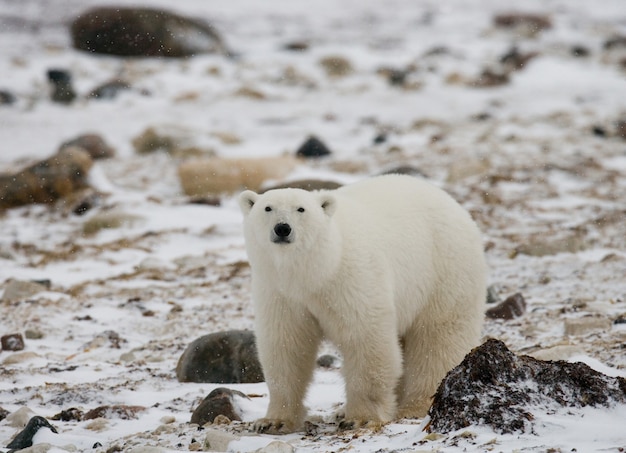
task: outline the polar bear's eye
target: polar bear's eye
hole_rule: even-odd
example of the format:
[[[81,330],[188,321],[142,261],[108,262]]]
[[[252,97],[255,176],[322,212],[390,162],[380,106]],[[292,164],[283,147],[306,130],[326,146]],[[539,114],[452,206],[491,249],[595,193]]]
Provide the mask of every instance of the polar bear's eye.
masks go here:
[[[305,210],[303,207],[302,207],[300,207],[296,210],[301,213],[306,211]]]
[[[269,206],[266,206],[265,209],[266,212],[271,212],[272,210],[273,209]]]

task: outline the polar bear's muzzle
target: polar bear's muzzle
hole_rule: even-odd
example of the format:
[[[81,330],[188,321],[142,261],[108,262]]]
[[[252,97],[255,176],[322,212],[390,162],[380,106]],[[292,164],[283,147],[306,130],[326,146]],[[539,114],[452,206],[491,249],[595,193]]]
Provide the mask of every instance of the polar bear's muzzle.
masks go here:
[[[272,231],[271,238],[272,242],[277,243],[288,243],[292,242],[293,234],[291,226],[287,223],[279,223],[274,226]]]

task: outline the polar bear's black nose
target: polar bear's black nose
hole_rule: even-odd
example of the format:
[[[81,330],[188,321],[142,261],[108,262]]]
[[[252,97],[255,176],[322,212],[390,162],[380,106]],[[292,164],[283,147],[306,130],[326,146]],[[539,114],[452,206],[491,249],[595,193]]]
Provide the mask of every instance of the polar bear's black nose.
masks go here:
[[[286,223],[279,223],[275,225],[274,229],[274,233],[279,237],[284,238],[290,235],[291,231],[292,231],[290,225]]]

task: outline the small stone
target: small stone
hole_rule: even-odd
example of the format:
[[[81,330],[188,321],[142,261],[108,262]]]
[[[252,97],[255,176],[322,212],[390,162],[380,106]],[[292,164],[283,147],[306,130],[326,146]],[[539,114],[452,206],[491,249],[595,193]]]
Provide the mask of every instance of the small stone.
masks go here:
[[[281,184],[276,185],[266,188],[259,193],[263,193],[270,190],[288,188],[297,188],[309,191],[324,190],[334,190],[342,186],[342,184],[334,181],[321,180],[308,179],[299,180],[291,181]]]
[[[321,140],[314,136],[310,136],[298,149],[296,152],[296,156],[304,158],[317,158],[327,156],[331,154],[331,152],[329,149]]]
[[[555,346],[538,350],[528,354],[530,356],[535,358],[535,359],[547,361],[548,360],[552,361],[559,360],[569,360],[570,358],[584,353],[584,350],[580,346],[572,345],[557,345]]]
[[[352,73],[353,69],[352,65],[348,59],[344,57],[340,56],[328,56],[321,59],[319,63],[323,68],[328,76],[333,77],[343,77],[348,75]]]
[[[212,391],[200,404],[193,412],[191,418],[190,422],[202,426],[208,423],[214,423],[220,415],[223,421],[225,417],[228,423],[233,420],[241,421],[241,409],[237,407],[234,401],[234,394],[247,399],[243,393],[226,388],[221,387]]]
[[[498,285],[494,284],[491,284],[487,289],[487,294],[486,303],[489,304],[494,304],[500,302],[499,289]]]
[[[513,257],[518,254],[522,254],[532,256],[539,257],[561,253],[575,253],[583,250],[587,247],[582,237],[575,233],[559,239],[548,240],[537,238],[527,244],[520,245],[515,249]]]
[[[13,412],[6,416],[7,425],[16,428],[21,428],[25,427],[30,419],[35,415],[33,411],[27,407],[22,407],[14,412]]]
[[[24,349],[25,345],[23,336],[19,332],[14,334],[5,335],[0,338],[1,347],[3,351],[20,351]]]
[[[255,450],[255,453],[293,453],[295,450],[293,446],[285,442],[276,440],[277,441],[273,441],[266,446]]]
[[[159,421],[163,424],[166,425],[174,423],[176,420],[176,418],[175,417],[170,415],[171,416],[166,416],[162,417]]]
[[[13,93],[9,91],[4,89],[0,89],[0,105],[11,105],[15,103],[17,99]]]
[[[17,352],[12,354],[3,360],[2,363],[4,365],[12,365],[26,362],[41,357],[37,353],[30,351],[25,351],[23,352]]]
[[[286,50],[298,52],[302,52],[308,50],[310,46],[308,42],[304,41],[293,41],[284,45],[283,48]]]
[[[31,281],[16,280],[12,279],[8,281],[1,299],[4,302],[13,302],[25,300],[35,295],[48,289],[42,284]]]
[[[415,167],[408,165],[399,165],[401,166],[394,167],[388,170],[385,170],[382,174],[397,174],[406,175],[423,178],[427,177],[421,170]]]
[[[494,319],[510,320],[523,315],[526,310],[526,303],[522,293],[516,293],[503,301],[496,306],[491,308],[486,311],[487,318]]]
[[[248,331],[232,330],[206,335],[195,340],[185,349],[178,362],[176,369],[176,376],[180,382],[238,383],[251,383],[262,382],[264,379],[261,366],[258,360],[254,334]]]
[[[130,420],[139,418],[137,414],[146,410],[148,408],[141,406],[119,405],[103,405],[105,406],[100,406],[89,411],[84,415],[83,420],[92,420],[101,418],[108,419],[113,419]]]
[[[29,339],[36,340],[44,338],[44,334],[42,331],[34,329],[26,329],[24,333],[24,338]]]
[[[579,336],[602,331],[607,331],[611,329],[611,322],[609,319],[602,317],[598,317],[586,316],[588,317],[576,318],[569,318],[565,319],[564,324],[565,335],[570,336]]]
[[[131,85],[127,82],[123,80],[116,79],[105,83],[93,89],[87,96],[87,97],[100,100],[111,100],[117,97],[121,92],[131,90]]]
[[[115,156],[115,151],[99,134],[93,133],[87,133],[76,137],[61,144],[58,151],[60,151],[66,148],[77,147],[81,148],[87,152],[93,160],[111,158]]]
[[[510,80],[508,72],[500,72],[490,69],[484,69],[479,76],[475,79],[469,81],[469,85],[473,87],[481,88],[485,88],[496,87],[508,84]]]
[[[62,410],[60,413],[54,415],[51,420],[60,421],[65,421],[63,422],[72,421],[82,421],[84,418],[84,412],[79,409],[75,408],[70,408],[66,410]]]
[[[241,438],[228,432],[220,430],[214,429],[205,429],[204,449],[207,451],[224,452],[228,451],[228,446],[231,441],[239,440]]]
[[[552,22],[548,16],[540,14],[513,12],[496,14],[493,19],[494,25],[499,28],[512,30],[515,34],[520,34],[531,37],[542,31],[552,28]]]
[[[118,211],[113,210],[99,213],[88,219],[83,225],[82,231],[86,235],[93,235],[104,229],[115,229],[120,228],[123,226],[129,226],[134,224],[143,219],[138,216]]]
[[[76,98],[76,94],[73,88],[71,75],[68,70],[60,69],[50,69],[47,73],[47,77],[52,87],[51,99],[55,102],[65,104],[69,104]]]

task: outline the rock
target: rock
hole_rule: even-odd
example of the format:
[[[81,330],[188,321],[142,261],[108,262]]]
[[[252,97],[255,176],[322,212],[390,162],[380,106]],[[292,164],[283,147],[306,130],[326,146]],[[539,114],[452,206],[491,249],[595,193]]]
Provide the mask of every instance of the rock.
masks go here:
[[[499,286],[495,284],[493,284],[488,286],[487,291],[486,303],[489,304],[494,304],[500,302],[499,290],[500,290]]]
[[[308,50],[310,46],[309,42],[303,41],[292,41],[286,44],[282,47],[286,50],[298,52],[302,52]]]
[[[478,77],[474,79],[469,81],[469,86],[480,88],[487,88],[500,86],[508,84],[510,80],[508,72],[501,70],[496,70],[486,68],[488,69],[484,69]]]
[[[16,334],[11,334],[0,337],[0,341],[3,351],[20,351],[24,349],[25,345],[23,336],[19,333],[14,333]]]
[[[35,164],[15,174],[9,175],[0,175],[0,209],[20,206],[33,203],[45,203],[49,204],[83,189],[88,187],[87,175],[93,163],[89,154],[80,148],[71,147],[63,149],[50,158]]]
[[[606,331],[610,330],[612,324],[610,319],[602,317],[597,317],[588,316],[580,318],[568,318],[564,320],[564,327],[565,335],[570,336],[580,336],[599,331]]]
[[[248,331],[232,330],[231,331],[219,332],[203,336],[192,342],[185,350],[179,360],[176,369],[176,376],[180,382],[238,383],[251,383],[262,382],[264,379],[261,367],[257,355],[254,334]]]
[[[46,286],[36,282],[11,279],[6,284],[2,298],[2,302],[12,302],[25,300],[39,293],[48,289]]]
[[[248,397],[241,392],[232,390],[227,388],[220,387],[212,391],[200,404],[193,412],[191,418],[190,422],[202,426],[208,423],[213,423],[216,418],[220,415],[226,417],[231,421],[241,421],[241,409],[234,403],[234,395],[244,398]]]
[[[0,407],[0,422],[2,421],[9,415],[9,411],[5,410],[4,408]]]
[[[461,158],[463,159],[456,160],[450,164],[448,171],[447,181],[451,183],[455,183],[469,177],[481,175],[487,172],[490,167],[490,163],[488,159],[474,158]]]
[[[296,160],[291,157],[273,157],[268,158],[223,158],[191,159],[181,164],[178,169],[178,174],[184,193],[189,196],[202,196],[217,195],[225,193],[231,193],[245,189],[259,191],[264,183],[269,180],[277,180],[282,179],[292,171],[296,164]]]
[[[84,412],[79,409],[75,408],[70,408],[66,410],[63,410],[59,413],[53,416],[52,420],[65,422],[70,421],[82,421],[84,418]]]
[[[131,86],[128,82],[119,79],[115,79],[104,83],[98,86],[88,93],[87,97],[99,100],[111,100],[117,97],[121,92],[130,90]]]
[[[24,333],[24,338],[29,339],[36,340],[44,338],[45,334],[41,331],[36,329],[26,329]]]
[[[380,174],[400,174],[412,176],[425,178],[426,176],[421,170],[415,167],[408,165],[400,165],[384,171],[384,172]]]
[[[83,420],[92,420],[100,418],[109,419],[113,419],[130,420],[139,418],[137,414],[146,410],[148,408],[141,406],[117,405],[104,405],[93,409],[84,414]]]
[[[494,25],[498,28],[511,30],[513,34],[532,37],[543,31],[552,28],[552,21],[548,16],[540,14],[513,12],[496,14],[493,19]]]
[[[557,360],[567,360],[574,356],[584,354],[584,350],[580,346],[574,345],[558,345],[547,348],[538,350],[528,354],[535,359],[547,361],[548,360],[552,361]]]
[[[93,160],[111,158],[115,156],[115,150],[109,145],[106,142],[101,136],[95,133],[86,133],[65,142],[59,147],[59,152],[68,148],[77,147],[86,151]]]
[[[296,156],[303,158],[317,158],[327,156],[331,154],[331,152],[329,149],[321,140],[314,136],[310,136],[298,149],[296,152]]]
[[[293,453],[295,450],[293,446],[285,442],[276,440],[271,442],[266,446],[255,450],[255,453]]]
[[[514,257],[518,254],[522,254],[536,257],[540,257],[550,255],[554,255],[560,253],[575,253],[584,250],[586,246],[581,236],[575,233],[558,239],[547,240],[538,238],[529,243],[518,246],[513,252],[512,257]]]
[[[528,356],[515,356],[500,340],[490,339],[469,353],[461,364],[448,373],[437,390],[429,414],[431,419],[428,428],[430,432],[447,433],[474,425],[487,425],[500,434],[533,431],[533,411],[552,413],[564,406],[569,414],[575,409],[588,406],[601,406],[608,407],[616,403],[626,403],[626,379],[607,376],[582,363],[570,363],[562,361],[541,361]]]
[[[15,103],[17,99],[13,93],[9,91],[4,89],[0,89],[0,106],[5,105],[11,105]]]
[[[97,213],[83,224],[82,232],[86,235],[93,235],[104,229],[115,229],[135,224],[143,219],[138,216],[114,210]]]
[[[352,65],[348,59],[344,57],[340,56],[328,56],[321,59],[319,63],[325,71],[328,76],[333,77],[343,77],[348,75],[352,73],[353,69]]]
[[[203,53],[227,52],[219,35],[211,25],[195,18],[184,17],[171,12],[152,8],[117,7],[97,7],[80,14],[71,24],[71,35],[73,46],[77,49],[89,52],[122,56],[151,57],[187,57]]]
[[[10,443],[5,447],[14,450],[21,450],[25,448],[33,446],[33,438],[39,429],[44,428],[48,428],[54,433],[58,433],[55,427],[50,424],[44,417],[38,416],[33,416],[28,422],[24,429],[14,437]]]
[[[76,98],[76,94],[72,85],[72,79],[71,75],[67,70],[61,69],[50,69],[47,73],[47,77],[52,89],[51,96],[51,100],[58,103],[67,104],[71,103]]]
[[[508,50],[505,54],[500,57],[500,63],[504,66],[506,73],[522,69],[526,66],[529,61],[538,56],[538,52],[528,52],[524,53],[520,52],[517,46],[513,46],[512,48]]]
[[[164,151],[173,154],[180,150],[196,147],[194,139],[196,132],[180,127],[168,125],[160,125],[146,128],[141,134],[132,139],[133,146],[136,152],[140,154],[146,154],[158,151]]]
[[[17,352],[12,354],[2,361],[2,365],[12,365],[17,364],[36,359],[40,357],[37,353],[30,351],[26,351],[24,352]]]
[[[486,313],[487,318],[496,319],[509,320],[523,315],[526,310],[526,303],[522,293],[516,293],[503,301],[496,306],[488,309]]]
[[[98,193],[95,192],[87,194],[76,202],[71,209],[72,213],[78,216],[82,216],[95,207],[101,205],[102,196]]]
[[[319,180],[309,179],[305,179],[301,180],[297,180],[271,186],[262,190],[258,193],[263,193],[270,190],[286,188],[297,188],[310,191],[321,190],[333,190],[338,188],[342,186],[342,184],[334,181]]]
[[[206,434],[204,441],[204,450],[207,451],[224,452],[228,451],[228,446],[231,441],[238,440],[241,438],[228,432],[223,431],[215,429],[205,429]]]
[[[25,427],[30,419],[35,415],[34,412],[27,407],[22,407],[14,412],[13,412],[6,416],[6,420],[8,425],[12,427],[21,429]]]

